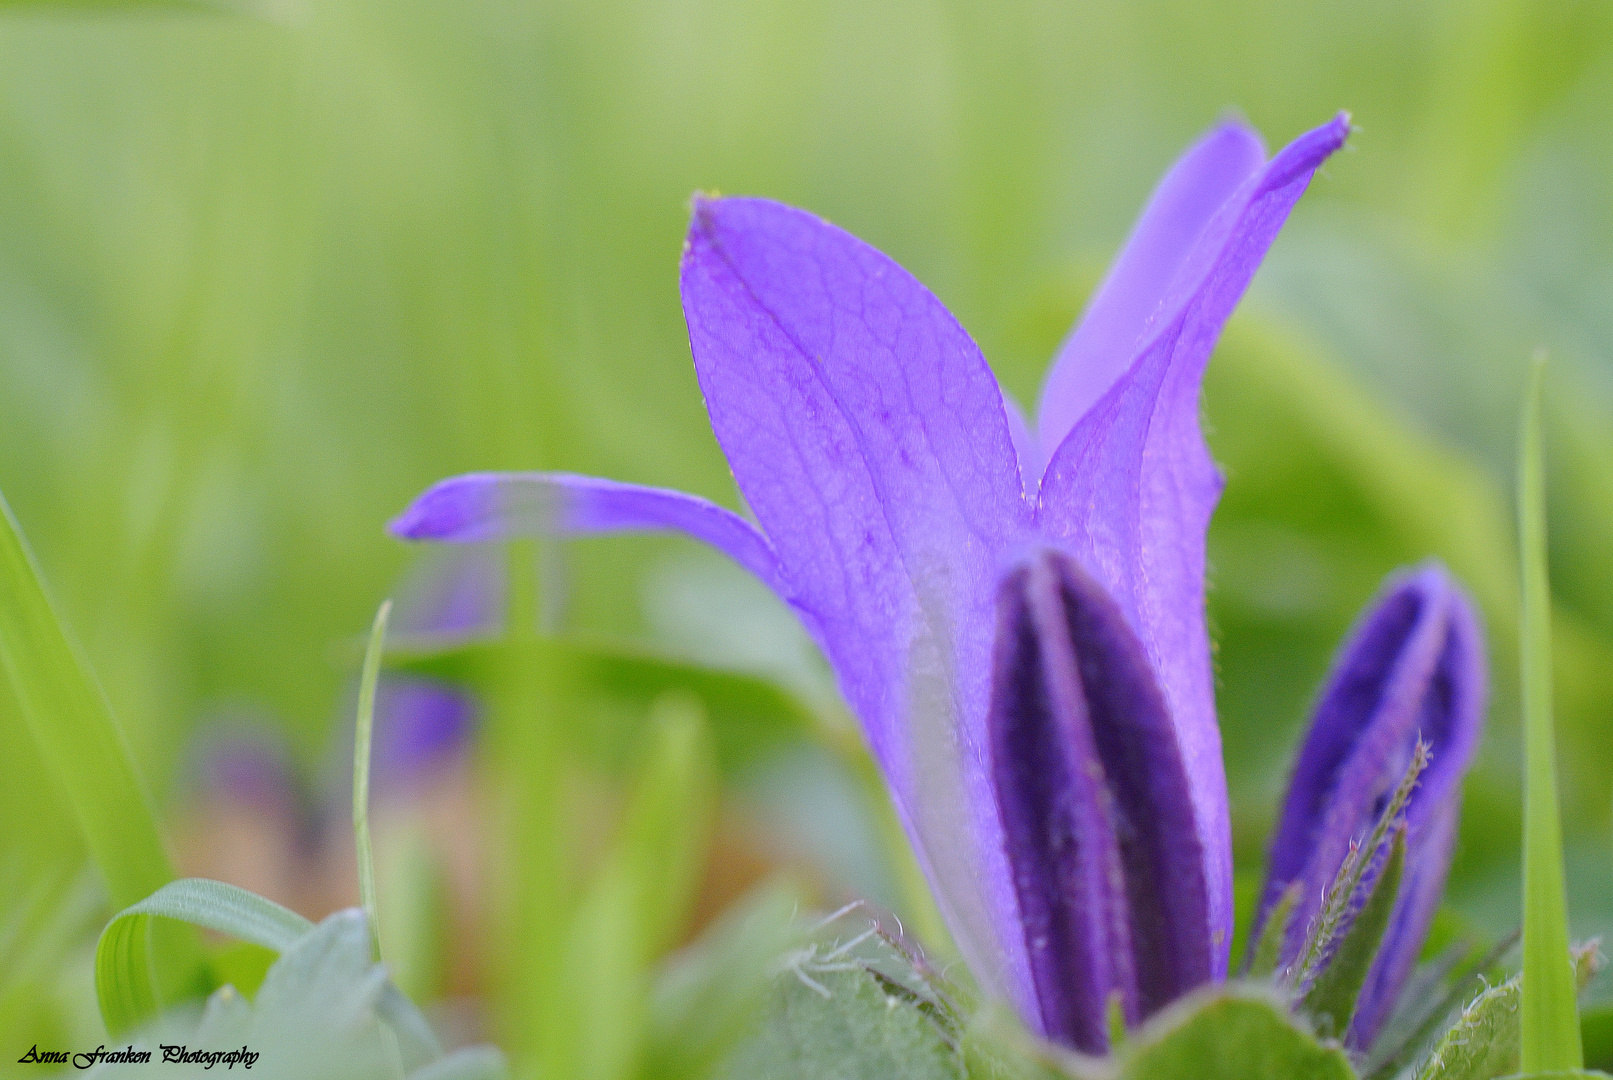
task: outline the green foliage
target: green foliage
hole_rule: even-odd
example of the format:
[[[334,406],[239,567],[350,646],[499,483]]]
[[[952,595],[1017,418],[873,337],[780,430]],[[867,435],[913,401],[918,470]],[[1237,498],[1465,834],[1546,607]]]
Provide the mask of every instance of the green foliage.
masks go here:
[[[1541,443],[1540,392],[1545,369],[1544,356],[1536,358],[1522,415],[1519,462],[1519,529],[1522,559],[1522,675],[1525,742],[1525,822],[1523,852],[1523,957],[1521,1011],[1521,1066],[1531,1072],[1579,1068],[1583,1063],[1572,966],[1564,962],[1568,951],[1568,924],[1557,792],[1552,705],[1550,594],[1547,573],[1544,461]]]
[[[961,1021],[940,982],[866,922],[851,917],[834,921],[844,931],[832,938],[816,933],[804,946],[786,954],[775,964],[759,1030],[733,1051],[715,1075],[723,1080],[744,1080],[763,1076],[794,1080],[965,1080],[965,1060],[960,1051]]]
[[[1595,1068],[1613,1068],[1613,1004],[1604,1003],[1598,1006],[1583,1009],[1581,1013],[1582,1044],[1585,1052],[1587,1066]]]
[[[1338,1047],[1320,1043],[1290,1016],[1283,999],[1265,990],[1235,985],[1194,994],[1164,1011],[1142,1028],[1121,1052],[1117,1076],[1125,1080],[1355,1080],[1348,1058]]]
[[[1515,932],[1475,959],[1473,945],[1467,941],[1455,942],[1433,959],[1419,966],[1402,991],[1400,1002],[1359,1069],[1368,1080],[1387,1080],[1398,1075],[1453,1021],[1457,1012],[1481,990],[1504,956],[1516,946],[1519,935]]]
[[[154,946],[154,920],[173,920],[212,930],[282,953],[312,929],[312,924],[297,914],[252,893],[226,883],[201,879],[185,879],[167,884],[148,897],[120,912],[103,930],[96,951],[96,985],[102,1017],[109,1032],[117,1035],[153,1020],[170,1002],[163,998],[160,965],[173,962]]]
[[[1366,838],[1350,850],[1328,887],[1322,908],[1309,930],[1300,956],[1288,978],[1289,985],[1304,986],[1320,979],[1324,967],[1348,939],[1341,936],[1351,930],[1349,917],[1364,879],[1392,831],[1402,827],[1401,817],[1420,776],[1428,764],[1428,745],[1419,739],[1415,747],[1412,762]],[[1382,933],[1381,926],[1375,933],[1370,925],[1364,931],[1370,938],[1355,943],[1351,962],[1362,960],[1361,950],[1366,950],[1365,962],[1369,963]],[[1325,992],[1333,1009],[1344,1004],[1336,995],[1343,994],[1345,983],[1357,977],[1353,968],[1347,968]],[[1392,908],[1393,895],[1382,900]],[[1377,912],[1386,920],[1389,911]]]
[[[709,1076],[724,1057],[751,1032],[772,994],[776,959],[804,946],[807,929],[796,916],[804,904],[800,888],[782,879],[762,886],[722,915],[696,943],[674,955],[657,975],[649,1003],[644,1057],[646,1080],[669,1080]]]
[[[524,646],[528,654],[519,662],[538,667],[547,662],[566,672],[567,710],[585,721],[567,734],[588,757],[611,765],[621,760],[641,730],[644,715],[669,692],[686,695],[702,702],[719,764],[727,774],[739,771],[808,736],[821,723],[812,708],[775,681],[742,671],[725,670],[660,654],[635,643],[579,636],[548,639]],[[443,678],[488,692],[496,692],[510,644],[476,643],[443,647],[424,642],[395,642],[387,650],[387,662],[398,669]]]
[[[1417,1080],[1491,1080],[1517,1071],[1520,1067],[1523,1026],[1522,1000],[1526,972],[1515,975],[1498,985],[1487,987],[1465,1005],[1457,1019],[1442,1034],[1417,1072]],[[1595,971],[1597,947],[1593,944],[1565,952],[1564,965],[1569,975],[1570,993],[1582,988]],[[1579,1045],[1576,1031],[1574,1047]]]
[[[820,1077],[903,1077],[915,1080],[1251,1080],[1356,1080],[1348,1058],[1334,1042],[1320,1041],[1290,1010],[1285,997],[1262,985],[1246,981],[1205,989],[1178,1002],[1129,1033],[1113,1057],[1097,1060],[1035,1039],[996,1004],[980,1009],[918,956],[866,920],[844,914],[803,934],[802,943],[772,962],[768,988],[748,1010],[752,1031],[713,1073],[703,1066],[649,1075],[804,1080]],[[722,935],[703,943],[702,951],[718,948]]]
[[[1302,1008],[1316,1023],[1320,1034],[1339,1039],[1347,1029],[1360,993],[1389,923],[1399,891],[1405,859],[1405,828],[1403,824],[1394,833],[1388,854],[1362,905],[1342,937],[1327,964],[1317,975],[1303,1000]]]
[[[371,954],[371,933],[359,908],[336,913],[316,926],[265,899],[221,883],[189,879],[171,884],[114,920],[103,939],[96,970],[105,1008],[129,1010],[133,1001],[145,1012],[116,1014],[129,1022],[116,1027],[108,1014],[108,1028],[146,1047],[169,1041],[211,1050],[241,1046],[258,1053],[252,1073],[287,1080],[393,1080],[501,1080],[507,1073],[501,1053],[489,1046],[470,1047],[445,1056],[429,1024],[411,1002],[398,991]],[[142,974],[126,947],[147,929],[145,921],[158,916],[187,922],[232,935],[277,952],[251,1003],[227,983],[212,993],[198,1018],[179,1009],[159,1016],[138,989]],[[123,1065],[103,1065],[89,1075],[122,1075]]]
[[[716,772],[701,710],[692,701],[672,697],[653,713],[648,753],[636,779],[614,843],[569,913],[560,959],[569,978],[564,993],[549,1000],[540,1042],[545,1069],[581,1080],[605,1080],[629,1076],[638,1066],[648,1007],[651,965],[684,928],[705,857],[716,797]]]
[[[101,690],[65,630],[49,598],[38,566],[8,505],[0,495],[0,657],[13,694],[49,772],[40,780],[63,792],[115,905],[131,905],[173,878],[149,799]]]
[[[1418,1080],[1489,1080],[1518,1070],[1520,1054],[1520,989],[1522,976],[1515,976],[1498,986],[1487,988],[1468,1004],[1457,1019],[1438,1041],[1428,1059],[1417,1072]]]
[[[688,192],[698,187],[783,197],[843,223],[898,256],[954,308],[1023,401],[1161,166],[1223,106],[1241,107],[1275,143],[1344,105],[1360,120],[1356,149],[1317,178],[1210,369],[1206,414],[1230,483],[1211,538],[1218,682],[1241,871],[1258,866],[1291,739],[1342,629],[1390,566],[1439,553],[1479,597],[1498,656],[1510,656],[1518,613],[1514,550],[1497,479],[1508,471],[1515,357],[1541,339],[1567,352],[1555,380],[1551,484],[1561,788],[1577,919],[1607,923],[1613,908],[1585,867],[1608,864],[1613,578],[1605,573],[1613,499],[1606,358],[1609,176],[1610,8],[1487,0],[1441,6],[1313,4],[996,5],[713,0],[699,5],[314,0],[254,2],[292,28],[230,18],[111,18],[42,1],[7,5],[0,66],[0,484],[14,500],[161,808],[181,812],[191,734],[237,701],[272,716],[308,773],[328,745],[347,668],[326,656],[362,626],[409,557],[378,529],[421,485],[464,468],[565,468],[687,488],[735,504],[687,359],[674,275]],[[570,858],[563,792],[614,781],[644,755],[645,717],[670,688],[700,700],[726,778],[819,730],[809,709],[759,678],[701,671],[642,649],[644,581],[687,543],[609,540],[568,547],[567,593],[536,661],[490,662],[469,681],[484,695],[501,913],[476,944],[509,964],[483,991],[515,1050],[574,981],[561,957],[594,870]],[[81,831],[70,783],[121,815],[93,825],[118,830],[152,816],[72,746],[53,759],[0,679],[0,755],[10,775],[47,779],[0,786],[0,1033],[56,1027],[57,973],[103,901],[80,867],[161,850]],[[1491,937],[1516,922],[1517,750],[1511,663],[1499,663],[1486,764],[1470,783],[1452,895]],[[167,872],[109,887],[116,910],[170,879]],[[1058,311],[1025,334],[1026,299],[1045,287]]]

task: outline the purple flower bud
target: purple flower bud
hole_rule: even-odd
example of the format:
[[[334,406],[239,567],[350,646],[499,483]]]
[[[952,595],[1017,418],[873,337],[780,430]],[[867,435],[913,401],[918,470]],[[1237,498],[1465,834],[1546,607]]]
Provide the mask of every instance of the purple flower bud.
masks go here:
[[[1094,1054],[1107,1050],[1107,1004],[1118,994],[1128,1021],[1134,1023],[1212,977],[1212,946],[1203,853],[1195,824],[1190,783],[1168,709],[1146,653],[1112,598],[1070,558],[1049,549],[1009,574],[1001,589],[989,730],[993,774],[1042,1027],[1050,1037]]]
[[[1428,744],[1431,760],[1406,808],[1407,848],[1405,871],[1391,921],[1356,1006],[1346,1043],[1359,1050],[1368,1047],[1388,1016],[1412,968],[1439,902],[1455,838],[1460,782],[1480,737],[1487,687],[1484,641],[1477,617],[1467,597],[1441,565],[1433,562],[1392,576],[1338,653],[1297,761],[1273,844],[1254,936],[1286,887],[1301,881],[1301,899],[1289,927],[1281,962],[1291,965],[1350,846],[1367,837],[1409,765],[1418,739]]]

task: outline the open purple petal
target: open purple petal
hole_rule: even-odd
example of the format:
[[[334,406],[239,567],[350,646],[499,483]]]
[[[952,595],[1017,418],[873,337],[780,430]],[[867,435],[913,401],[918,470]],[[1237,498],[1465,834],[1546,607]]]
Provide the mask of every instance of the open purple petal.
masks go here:
[[[788,599],[779,563],[766,537],[738,514],[705,500],[680,492],[563,473],[470,473],[438,482],[421,494],[387,528],[402,539],[460,543],[478,543],[522,536],[602,534],[635,531],[680,531],[721,550]]]
[[[1038,1008],[1033,1015],[1044,1035],[1093,1054],[1108,1050],[1107,1013],[1110,996],[1117,994],[1133,1024],[1211,978],[1214,952],[1208,928],[1206,880],[1188,780],[1167,707],[1142,647],[1111,599],[1069,556],[1044,550],[1007,575],[1000,594],[990,727],[993,772]]]
[[[1361,1018],[1350,1030],[1355,1045],[1365,1046],[1392,1005],[1416,956],[1438,900],[1450,854],[1460,782],[1481,734],[1487,687],[1484,642],[1472,606],[1442,566],[1431,562],[1413,571],[1394,574],[1342,648],[1318,704],[1295,769],[1273,841],[1257,928],[1288,884],[1303,881],[1302,894],[1283,953],[1283,963],[1291,962],[1302,946],[1306,929],[1350,847],[1367,835],[1405,772],[1419,739],[1430,746],[1430,762],[1407,806],[1408,844],[1405,874],[1390,925],[1363,992]]]
[[[1038,436],[1045,456],[1057,449],[1074,425],[1119,377],[1135,357],[1146,327],[1158,312],[1177,273],[1217,212],[1266,160],[1260,137],[1238,120],[1226,120],[1214,128],[1182,155],[1156,188],[1123,249],[1083,315],[1061,347],[1044,380],[1038,415]]]
[[[1224,974],[1232,927],[1230,831],[1204,608],[1205,538],[1208,521],[1223,484],[1198,427],[1199,390],[1203,371],[1221,329],[1291,209],[1322,162],[1343,144],[1350,128],[1343,116],[1295,141],[1245,182],[1206,228],[1180,268],[1159,314],[1126,371],[1079,421],[1052,456],[1041,490],[1038,521],[1044,533],[1065,545],[1116,600],[1156,667],[1193,785],[1195,811],[1209,876],[1211,928],[1217,943],[1217,974]]]
[[[939,300],[889,257],[813,215],[763,199],[697,200],[682,265],[682,293],[695,363],[716,435],[743,495],[786,569],[795,604],[811,616],[819,639],[888,779],[897,806],[960,946],[987,986],[1025,1003],[1025,958],[1010,929],[1017,920],[986,763],[985,732],[995,586],[1004,549],[1028,528],[1029,518],[1002,395],[977,347]]]

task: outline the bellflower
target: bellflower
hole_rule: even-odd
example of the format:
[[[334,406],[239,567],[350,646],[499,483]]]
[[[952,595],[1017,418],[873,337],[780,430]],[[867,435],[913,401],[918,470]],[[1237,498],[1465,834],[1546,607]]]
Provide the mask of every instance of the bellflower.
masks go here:
[[[1300,753],[1272,844],[1266,885],[1256,920],[1256,937],[1285,891],[1296,889],[1298,898],[1280,954],[1283,966],[1294,965],[1331,884],[1352,846],[1365,839],[1406,772],[1419,741],[1427,747],[1429,760],[1405,808],[1406,850],[1404,870],[1390,920],[1355,1007],[1344,1041],[1354,1049],[1365,1050],[1387,1019],[1412,969],[1439,902],[1456,837],[1460,782],[1480,737],[1487,685],[1482,634],[1471,604],[1442,567],[1433,563],[1393,576],[1342,647],[1316,708],[1312,725]]]
[[[810,214],[758,198],[697,199],[681,262],[681,290],[693,356],[715,434],[755,522],[691,495],[565,474],[471,474],[429,488],[391,527],[401,537],[453,542],[650,529],[679,530],[722,550],[772,588],[796,613],[829,661],[890,787],[896,808],[959,948],[986,989],[1007,996],[1036,1031],[1087,1051],[1106,1048],[1105,1011],[1116,996],[1130,1022],[1225,972],[1232,926],[1230,831],[1204,609],[1204,532],[1222,485],[1198,426],[1199,381],[1219,333],[1312,174],[1348,137],[1342,115],[1267,159],[1258,136],[1238,122],[1222,123],[1191,148],[1161,182],[1122,253],[1049,371],[1033,430],[1003,393],[974,342],[931,292],[884,254]]]

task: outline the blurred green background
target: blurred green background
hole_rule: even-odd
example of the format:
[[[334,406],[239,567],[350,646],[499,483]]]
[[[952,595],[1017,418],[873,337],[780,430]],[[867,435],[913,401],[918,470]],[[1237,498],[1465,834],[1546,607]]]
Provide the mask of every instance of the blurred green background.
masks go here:
[[[197,745],[225,717],[252,716],[282,736],[307,787],[318,788],[349,721],[355,641],[418,556],[383,534],[384,522],[430,481],[469,469],[552,467],[686,489],[738,505],[692,375],[674,272],[693,190],[768,195],[821,213],[897,257],[959,314],[1013,394],[1032,402],[1046,362],[1164,167],[1225,109],[1239,109],[1276,145],[1348,108],[1359,131],[1312,185],[1223,341],[1206,388],[1210,440],[1230,479],[1211,537],[1212,607],[1239,865],[1256,874],[1292,747],[1331,650],[1388,569],[1437,552],[1476,593],[1491,627],[1495,691],[1486,748],[1470,787],[1451,916],[1496,934],[1515,924],[1519,778],[1511,474],[1526,357],[1548,348],[1553,581],[1557,610],[1560,745],[1576,929],[1613,929],[1613,117],[1613,7],[1600,0],[1223,4],[742,0],[455,0],[246,0],[230,5],[0,5],[0,481],[176,835],[192,830]],[[692,698],[613,692],[611,666],[552,650],[540,666],[567,719],[555,739],[496,738],[493,788],[522,792],[540,775],[568,782],[567,804],[611,803],[656,711],[702,708],[715,732],[724,806],[766,804],[793,840],[774,862],[816,864],[823,902],[864,891],[897,908],[914,903],[878,842],[884,825],[787,618],[710,556],[679,540],[610,540],[569,545],[545,593],[557,637],[773,675],[821,721],[790,726],[785,706],[667,676]],[[0,990],[0,1031],[81,1024],[90,999],[72,959],[105,914],[92,883],[73,891],[83,850],[7,696],[0,692],[0,945],[31,958]],[[648,937],[639,971],[688,927]],[[767,746],[736,752],[753,720]],[[519,971],[487,993],[520,998]]]

